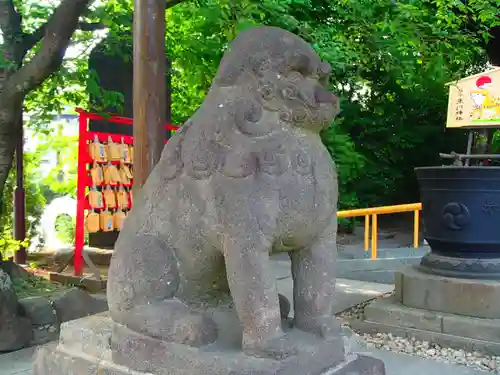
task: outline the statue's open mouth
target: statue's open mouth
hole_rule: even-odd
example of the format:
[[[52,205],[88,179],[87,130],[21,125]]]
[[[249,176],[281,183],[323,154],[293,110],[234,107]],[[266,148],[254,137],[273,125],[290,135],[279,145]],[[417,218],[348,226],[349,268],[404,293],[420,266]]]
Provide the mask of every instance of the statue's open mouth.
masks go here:
[[[319,115],[321,119],[322,117],[322,125],[321,130],[324,130],[328,128],[339,113],[340,109],[338,105],[338,99],[337,102],[333,103],[326,103],[320,104]]]

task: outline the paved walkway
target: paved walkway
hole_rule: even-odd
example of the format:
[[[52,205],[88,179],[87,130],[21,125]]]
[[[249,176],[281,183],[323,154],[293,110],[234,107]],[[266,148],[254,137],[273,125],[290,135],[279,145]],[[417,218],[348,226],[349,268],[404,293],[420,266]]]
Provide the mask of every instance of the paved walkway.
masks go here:
[[[0,375],[32,375],[31,368],[32,357],[35,350],[34,348],[30,348],[11,353],[5,354],[0,355]]]
[[[336,280],[336,296],[335,300],[334,313],[338,313],[358,304],[386,293],[392,292],[394,288],[392,285],[378,283],[366,282],[356,280],[340,279]],[[289,299],[290,303],[293,299],[293,286],[291,278],[291,266],[290,261],[280,259],[272,261],[274,271],[277,277],[277,281],[278,291]]]
[[[489,373],[472,369],[458,365],[454,365],[423,358],[400,353],[396,353],[378,349],[369,349],[369,351],[364,350],[360,350],[363,354],[375,357],[384,361],[386,369],[386,375],[485,375]]]

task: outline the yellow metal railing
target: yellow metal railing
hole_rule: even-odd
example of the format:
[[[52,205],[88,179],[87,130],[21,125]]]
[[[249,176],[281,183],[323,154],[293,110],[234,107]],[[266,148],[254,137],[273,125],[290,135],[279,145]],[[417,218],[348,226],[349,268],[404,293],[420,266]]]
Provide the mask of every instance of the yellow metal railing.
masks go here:
[[[414,212],[414,248],[418,248],[419,244],[419,236],[420,212],[422,209],[422,203],[414,203],[412,204],[408,204],[360,209],[338,211],[337,216],[339,218],[359,217],[364,216],[365,218],[364,245],[365,252],[370,249],[370,216],[371,218],[371,259],[377,259],[377,246],[378,232],[377,215],[409,212]]]

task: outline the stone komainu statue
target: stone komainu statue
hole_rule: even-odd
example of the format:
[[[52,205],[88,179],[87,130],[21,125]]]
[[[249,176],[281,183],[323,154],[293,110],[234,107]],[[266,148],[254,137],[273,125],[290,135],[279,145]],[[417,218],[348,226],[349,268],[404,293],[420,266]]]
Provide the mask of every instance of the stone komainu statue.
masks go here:
[[[282,330],[278,295],[269,260],[270,253],[288,252],[291,256],[294,292],[295,327],[327,340],[337,333],[337,324],[331,313],[335,282],[337,179],[333,163],[319,136],[319,131],[329,125],[339,110],[337,97],[325,89],[331,69],[305,41],[290,33],[274,27],[259,27],[242,32],[231,44],[223,58],[212,86],[203,104],[170,140],[159,161],[141,191],[117,241],[109,272],[108,301],[112,320],[136,332],[162,340],[200,346],[216,341],[218,335],[215,324],[206,312],[208,307],[219,304],[230,294],[243,329],[242,349],[247,354],[261,357],[282,358],[295,354],[295,347]]]

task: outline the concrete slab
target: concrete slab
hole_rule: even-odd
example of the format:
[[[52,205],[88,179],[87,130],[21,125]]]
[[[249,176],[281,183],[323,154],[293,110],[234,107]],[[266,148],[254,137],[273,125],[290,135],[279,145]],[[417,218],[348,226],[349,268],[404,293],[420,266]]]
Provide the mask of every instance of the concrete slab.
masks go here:
[[[430,251],[429,246],[423,246],[415,249],[413,246],[405,247],[398,246],[390,247],[379,241],[377,252],[377,259],[392,258],[398,258],[402,259],[405,258],[418,257],[420,258]],[[371,251],[364,251],[363,244],[356,244],[354,245],[344,245],[339,252],[339,259],[371,259]]]
[[[30,375],[32,366],[32,359],[35,351],[34,347],[6,354],[0,354],[0,375],[23,375],[25,374]]]
[[[383,361],[386,369],[386,375],[469,375],[483,375],[486,373],[484,372],[457,365],[448,364],[405,354],[386,351],[375,349],[370,349],[369,354],[372,357],[379,359]]]
[[[338,278],[336,285],[335,307],[334,312],[336,314],[356,305],[375,298],[381,295],[392,292],[394,289],[393,285]],[[281,261],[273,261],[273,268],[277,277],[277,283],[278,291],[286,297],[292,302],[293,300],[293,281],[291,277],[290,262]],[[293,306],[290,314],[293,315]]]
[[[412,308],[403,305],[393,298],[375,300],[364,309],[365,328],[372,332],[379,332],[392,333],[398,335],[411,333],[424,340],[455,348],[461,348],[468,347],[470,351],[476,350],[482,352],[498,355],[500,348],[500,319],[491,319],[479,318]]]
[[[428,331],[414,328],[410,328],[362,320],[354,320],[349,322],[352,328],[359,332],[371,334],[382,333],[390,333],[396,336],[409,338],[414,338],[420,341],[426,341],[436,343],[443,347],[458,349],[462,349],[469,352],[476,351],[491,356],[500,356],[500,343],[474,339],[437,332]]]
[[[362,242],[358,244],[339,246],[337,266],[337,277],[341,278],[371,282],[390,284],[394,284],[395,280],[395,273],[406,266],[416,265],[420,264],[421,259],[430,249],[427,245],[416,249],[412,247],[399,247],[389,248],[379,247],[377,254],[378,258],[374,260],[371,259],[371,253],[363,250]],[[289,257],[287,253],[281,253],[270,256],[277,266],[277,273],[278,279],[285,277],[290,274],[289,265]]]
[[[361,337],[353,337],[350,328],[343,332],[346,334],[346,341],[349,351],[361,355],[367,355],[371,357],[379,359],[383,361],[386,369],[386,375],[477,375],[484,375],[484,372],[463,366],[446,363],[420,357],[373,348],[367,349]]]
[[[394,289],[393,285],[344,279],[337,279],[336,287],[335,304],[334,313],[339,313],[354,306],[388,293],[391,293]]]
[[[389,325],[398,326],[404,328],[413,328],[436,332],[442,332],[443,318],[441,314],[425,310],[414,309],[406,307],[396,302],[394,299],[388,298],[374,301],[364,308],[364,316],[367,321]]]
[[[416,265],[420,264],[421,258],[420,256],[411,256],[407,257],[379,258],[374,260],[370,259],[339,259],[337,265],[338,277],[348,279],[379,283],[391,284],[395,284],[395,274],[400,270],[406,266]]]
[[[500,319],[500,282],[491,280],[461,279],[427,274],[413,267],[407,267],[399,272],[398,279],[396,283],[396,295],[400,298],[399,302],[408,307],[467,316],[490,319]]]
[[[340,275],[337,277],[352,279],[352,277],[343,276],[344,274],[348,276],[351,272],[358,271],[383,271],[393,269],[398,269],[398,268],[410,265],[418,264],[421,258],[419,257],[407,257],[403,258],[380,258],[372,260],[373,259],[339,259],[337,262],[337,270]]]
[[[471,317],[459,316],[451,314],[443,314],[442,323],[442,332],[445,333],[465,337],[472,337],[481,340],[490,341],[500,343],[500,319],[486,319]]]

